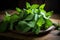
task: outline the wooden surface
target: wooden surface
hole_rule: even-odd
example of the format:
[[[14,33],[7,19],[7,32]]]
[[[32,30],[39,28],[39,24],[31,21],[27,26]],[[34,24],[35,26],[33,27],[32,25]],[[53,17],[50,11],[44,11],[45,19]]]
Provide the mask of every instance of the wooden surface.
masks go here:
[[[55,30],[51,32],[47,35],[42,37],[29,37],[21,35],[10,33],[12,32],[4,33],[0,33],[0,36],[8,37],[20,40],[60,40],[60,36],[57,35],[59,31]]]

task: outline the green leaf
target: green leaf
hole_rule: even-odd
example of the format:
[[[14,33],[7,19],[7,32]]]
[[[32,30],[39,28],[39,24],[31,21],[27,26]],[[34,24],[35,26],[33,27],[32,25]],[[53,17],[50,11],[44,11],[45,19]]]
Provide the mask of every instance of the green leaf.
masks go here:
[[[7,28],[7,22],[4,22],[0,23],[0,32],[5,32]]]
[[[46,11],[44,10],[40,10],[40,14],[43,15],[44,19],[46,16]]]
[[[20,21],[19,20],[18,25],[22,25],[25,26],[22,24],[26,24],[28,23],[24,21]]]
[[[24,21],[21,21],[17,24],[21,25],[19,26],[21,31],[22,30],[24,32],[28,32],[31,28],[35,26],[35,22],[33,21],[32,21],[28,23]]]
[[[38,14],[35,14],[34,20],[37,21],[38,19]]]
[[[45,23],[45,27],[46,29],[50,27],[51,25],[52,27],[52,22],[48,19],[46,19]]]
[[[29,9],[25,11],[28,13],[26,14],[34,14],[35,9]]]
[[[44,10],[40,10],[40,14],[41,12],[45,14],[46,14],[46,11]]]
[[[35,34],[39,34],[40,32],[40,27],[38,27],[37,29],[36,27]]]
[[[4,22],[7,22],[5,21],[9,22],[10,21],[10,17],[11,15],[6,12],[6,14],[3,19]]]
[[[17,19],[20,17],[16,14],[13,14],[11,17],[10,22],[14,22],[18,20]]]
[[[29,21],[31,22],[27,23],[28,26],[32,28],[35,26],[35,21]]]
[[[46,17],[51,17],[53,12],[54,11],[51,11],[46,13]]]
[[[9,22],[10,21],[10,17],[9,16],[5,16],[3,20],[5,23],[6,21]]]
[[[31,7],[31,6],[27,1],[26,3],[26,7],[27,9]]]
[[[39,5],[37,4],[33,4],[31,7],[31,9],[35,9],[39,7]]]
[[[34,9],[34,12],[37,13],[40,11],[38,9]]]
[[[32,28],[27,25],[27,22],[23,21],[20,21],[19,23],[18,21],[18,27],[17,25],[16,30],[24,32],[27,32]]]
[[[20,8],[16,7],[16,11],[20,13],[22,10]]]
[[[29,9],[25,11],[28,13],[26,14],[34,14],[35,9]]]
[[[16,30],[21,31],[23,31],[26,26],[27,28],[26,24],[28,24],[24,21],[19,21],[17,26],[16,29]]]
[[[48,14],[45,13],[48,13],[44,10],[40,10],[40,14],[44,16],[43,17],[46,19],[49,19],[51,17],[49,16],[47,17]]]
[[[32,20],[34,16],[35,15],[31,14],[27,16],[24,20]]]
[[[35,9],[32,9],[31,14],[34,14]]]
[[[30,27],[25,27],[23,31],[23,32],[27,32],[32,28]]]
[[[46,11],[44,10],[40,10],[40,14],[43,15],[44,19],[46,17],[45,14],[46,16]]]
[[[26,10],[27,14],[31,13],[32,11],[33,10],[30,9]]]
[[[46,4],[41,4],[43,5],[40,5],[39,9],[42,10],[44,9],[45,5]]]
[[[37,22],[37,24],[40,28],[45,22],[42,16],[41,16]]]
[[[19,14],[19,19],[23,19],[24,17],[24,15],[27,15],[23,12]]]

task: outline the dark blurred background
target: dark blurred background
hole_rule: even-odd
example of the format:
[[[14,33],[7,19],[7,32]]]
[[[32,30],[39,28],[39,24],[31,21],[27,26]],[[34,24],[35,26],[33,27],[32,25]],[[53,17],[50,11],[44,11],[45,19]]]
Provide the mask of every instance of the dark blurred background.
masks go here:
[[[55,12],[53,13],[58,13],[59,15],[60,11],[60,0],[0,0],[0,11],[3,11],[9,9],[13,9],[13,10],[17,7],[24,8],[25,7],[25,3],[28,2],[32,4],[37,3],[37,4],[41,4],[45,3],[46,5],[45,9],[46,11],[50,11],[53,10]]]

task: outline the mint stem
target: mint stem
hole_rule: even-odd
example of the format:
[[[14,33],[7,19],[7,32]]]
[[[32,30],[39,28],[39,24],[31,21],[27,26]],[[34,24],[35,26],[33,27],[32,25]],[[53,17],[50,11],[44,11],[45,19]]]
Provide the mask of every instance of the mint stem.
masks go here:
[[[11,22],[10,25],[10,30],[13,30],[13,22]]]

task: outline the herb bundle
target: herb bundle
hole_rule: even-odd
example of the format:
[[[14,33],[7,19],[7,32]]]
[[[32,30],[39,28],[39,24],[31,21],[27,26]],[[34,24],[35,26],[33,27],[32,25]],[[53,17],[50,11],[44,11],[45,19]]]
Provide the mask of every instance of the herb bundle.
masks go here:
[[[14,28],[18,31],[21,31],[25,33],[25,32],[29,32],[30,31],[36,34],[39,34],[41,30],[45,30],[49,28],[51,25],[52,27],[52,22],[49,20],[52,15],[53,11],[46,12],[44,9],[45,5],[45,4],[40,5],[36,4],[29,5],[31,4],[27,2],[26,3],[26,8],[22,9],[21,9],[17,7],[16,6],[16,11],[19,13],[17,14],[10,15],[10,14],[6,12],[6,14],[1,24],[0,25],[1,25],[0,28],[0,33],[2,30],[2,33],[4,29],[4,32],[7,27],[8,26],[4,26],[9,24],[9,29],[11,30],[15,30],[12,28],[16,27]],[[16,24],[16,25],[15,26],[15,24]]]

